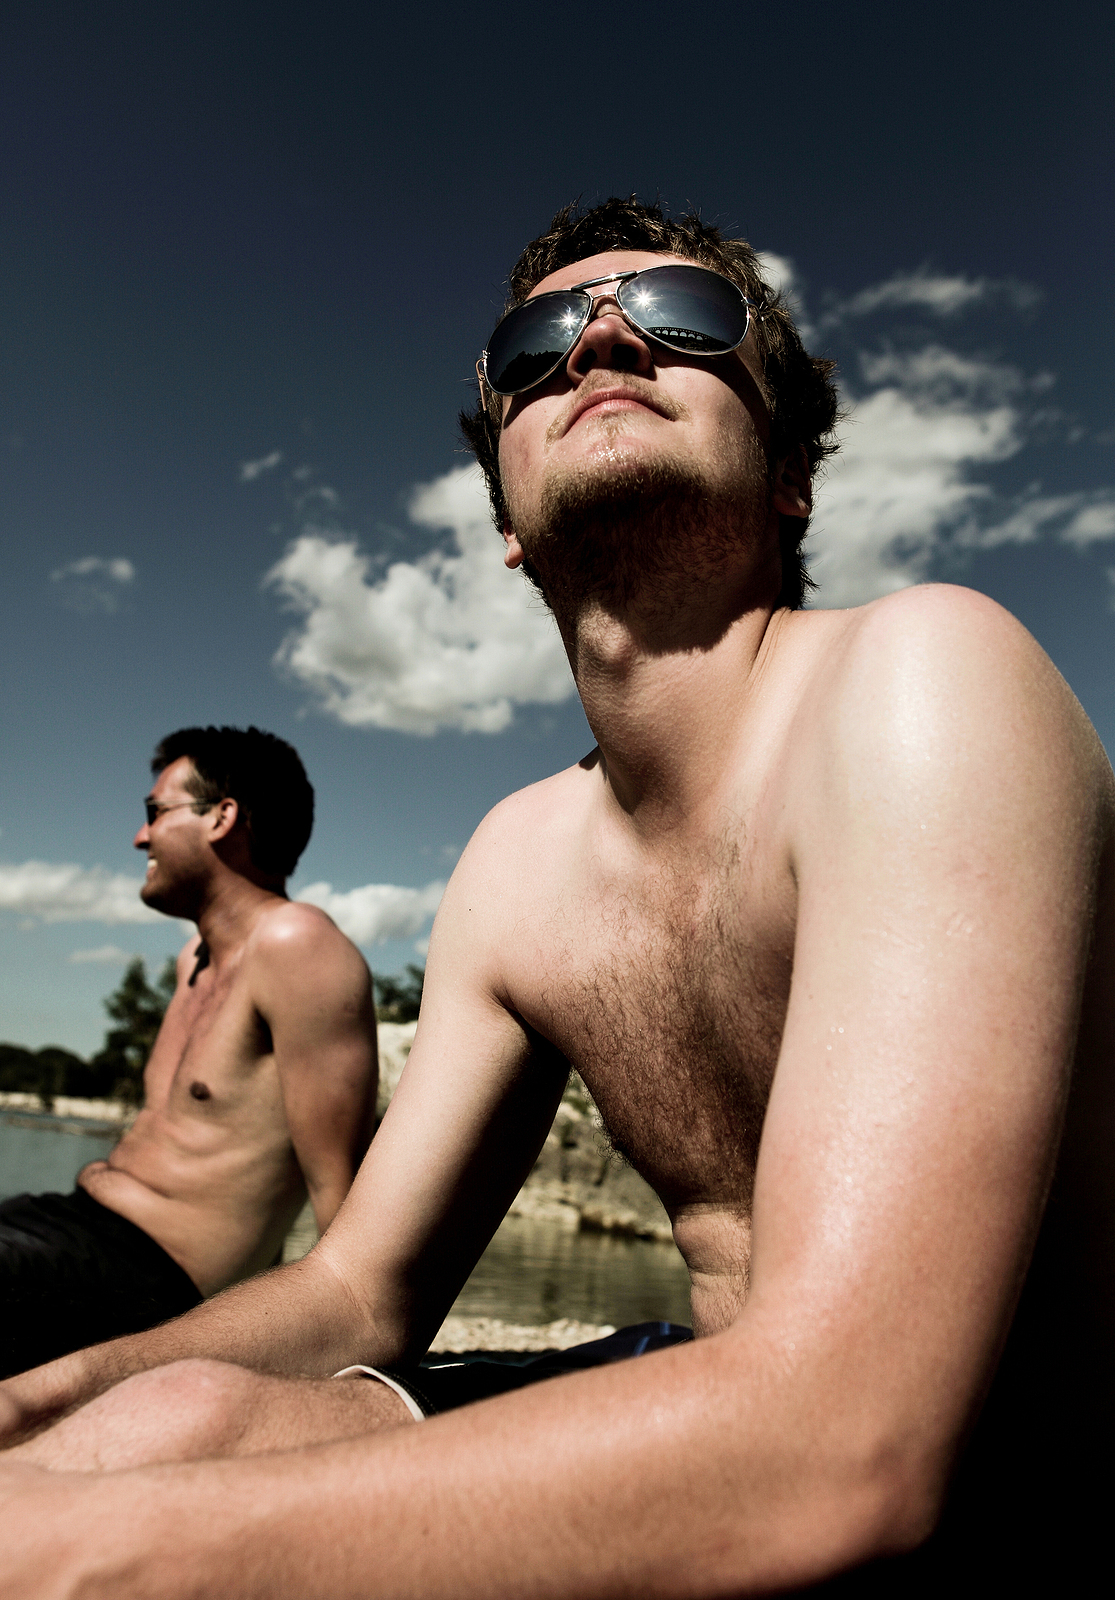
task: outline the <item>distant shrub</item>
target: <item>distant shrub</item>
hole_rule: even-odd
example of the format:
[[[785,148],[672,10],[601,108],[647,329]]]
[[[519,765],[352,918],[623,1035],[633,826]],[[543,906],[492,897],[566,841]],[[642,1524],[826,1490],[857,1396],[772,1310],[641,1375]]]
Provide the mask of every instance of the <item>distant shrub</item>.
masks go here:
[[[419,1015],[424,980],[424,969],[409,963],[406,970],[409,977],[377,977],[373,979],[376,1002],[376,1014],[379,1021],[398,1023],[414,1021]]]
[[[143,1092],[143,1072],[176,981],[174,959],[168,960],[154,985],[149,984],[143,959],[137,958],[130,963],[119,986],[104,1002],[107,1013],[118,1026],[107,1031],[103,1047],[88,1061],[58,1046],[46,1046],[36,1051],[14,1044],[0,1043],[0,1091],[38,1094],[48,1110],[58,1096],[95,1099],[113,1098],[139,1105]]]
[[[0,1091],[37,1094],[48,1108],[57,1096],[98,1097],[108,1092],[86,1062],[75,1054],[57,1046],[47,1046],[37,1051],[7,1043],[0,1043]]]

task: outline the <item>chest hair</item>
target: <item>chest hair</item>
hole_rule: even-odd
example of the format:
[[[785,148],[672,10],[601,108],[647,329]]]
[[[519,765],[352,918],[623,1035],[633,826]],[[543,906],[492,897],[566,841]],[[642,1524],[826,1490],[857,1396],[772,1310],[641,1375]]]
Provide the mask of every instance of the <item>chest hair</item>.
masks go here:
[[[749,1212],[758,1148],[789,997],[793,945],[774,920],[764,917],[734,848],[700,871],[675,869],[593,898],[579,939],[567,942],[565,959],[558,962],[541,1027],[582,1075],[599,1108],[612,1144],[657,1190],[668,1207],[704,1202]]]

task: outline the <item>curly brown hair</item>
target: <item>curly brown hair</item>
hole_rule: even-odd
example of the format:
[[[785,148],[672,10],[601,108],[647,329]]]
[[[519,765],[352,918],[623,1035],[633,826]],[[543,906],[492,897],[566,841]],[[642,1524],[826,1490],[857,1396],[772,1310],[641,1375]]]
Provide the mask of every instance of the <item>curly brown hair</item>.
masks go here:
[[[510,273],[508,309],[523,302],[541,280],[563,267],[605,251],[621,249],[652,251],[691,260],[726,276],[763,309],[753,325],[771,412],[770,459],[784,458],[800,445],[804,448],[811,474],[839,448],[833,432],[840,415],[832,361],[807,354],[782,296],[764,280],[756,251],[742,239],[724,239],[717,227],[704,223],[695,211],[667,217],[660,206],[631,198],[611,198],[585,211],[575,202],[560,209],[546,232],[526,246]],[[485,474],[495,523],[502,530],[507,516],[499,473],[498,442],[503,403],[491,393],[486,407],[482,394],[472,408],[460,412],[461,431]],[[813,585],[805,568],[801,547],[809,519],[781,516],[779,536],[783,577],[777,604],[799,608]]]

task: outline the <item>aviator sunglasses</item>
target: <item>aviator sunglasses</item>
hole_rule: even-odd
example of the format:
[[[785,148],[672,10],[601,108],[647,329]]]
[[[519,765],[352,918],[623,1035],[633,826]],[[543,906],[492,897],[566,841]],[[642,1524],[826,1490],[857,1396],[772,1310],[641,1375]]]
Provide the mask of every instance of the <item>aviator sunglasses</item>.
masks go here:
[[[731,280],[712,270],[693,265],[665,265],[610,274],[561,290],[538,295],[509,310],[497,325],[476,367],[482,380],[495,394],[506,397],[522,394],[547,379],[568,356],[591,319],[595,297],[585,291],[606,284],[616,284],[615,299],[625,320],[640,334],[668,348],[691,355],[710,356],[731,352],[745,342],[753,310],[760,318],[763,309],[747,298]]]
[[[152,826],[159,817],[165,813],[177,809],[181,809],[190,806],[201,814],[205,811],[212,808],[212,802],[196,800],[165,805],[148,798],[143,801],[147,827]]]

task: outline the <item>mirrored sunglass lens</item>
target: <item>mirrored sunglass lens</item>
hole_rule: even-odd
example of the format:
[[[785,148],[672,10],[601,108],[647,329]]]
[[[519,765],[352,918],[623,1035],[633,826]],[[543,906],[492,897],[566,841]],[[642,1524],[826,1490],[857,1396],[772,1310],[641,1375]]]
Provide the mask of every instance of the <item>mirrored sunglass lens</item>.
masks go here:
[[[644,332],[673,348],[697,354],[717,354],[737,348],[747,331],[748,308],[741,292],[729,280],[699,267],[668,266],[649,270],[619,288],[617,297],[622,307]]]
[[[144,806],[147,825],[151,825],[157,819],[159,812],[158,804],[146,801]]]
[[[586,297],[582,294],[550,294],[525,303],[507,315],[496,328],[488,344],[485,376],[493,389],[504,394],[520,393],[539,382],[554,369],[571,348],[584,317]]]

